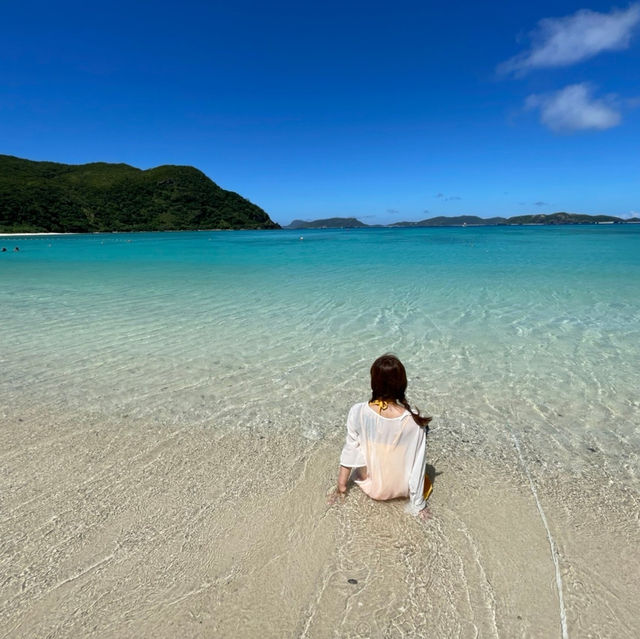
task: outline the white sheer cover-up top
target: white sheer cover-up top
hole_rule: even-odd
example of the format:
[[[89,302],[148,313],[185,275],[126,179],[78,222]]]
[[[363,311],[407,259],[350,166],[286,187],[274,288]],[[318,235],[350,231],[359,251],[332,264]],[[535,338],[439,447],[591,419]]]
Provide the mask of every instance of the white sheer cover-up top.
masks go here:
[[[387,418],[382,416],[366,402],[356,404],[351,408],[347,420],[347,435],[340,459],[341,466],[354,468],[367,466],[367,479],[355,481],[369,497],[378,500],[384,500],[409,496],[409,511],[415,515],[427,506],[423,496],[426,456],[426,441],[425,430],[416,423],[408,410],[396,418]]]

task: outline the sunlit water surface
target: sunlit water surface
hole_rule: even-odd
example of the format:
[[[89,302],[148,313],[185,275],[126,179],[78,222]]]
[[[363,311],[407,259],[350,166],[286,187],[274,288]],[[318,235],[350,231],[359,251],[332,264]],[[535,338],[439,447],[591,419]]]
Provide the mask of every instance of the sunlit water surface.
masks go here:
[[[640,225],[600,226],[334,230],[282,231],[113,234],[0,238],[9,251],[0,255],[0,300],[2,309],[0,394],[13,407],[38,405],[50,413],[74,411],[117,418],[262,432],[277,429],[315,441],[341,430],[348,406],[367,397],[369,363],[379,354],[391,350],[405,362],[410,376],[409,400],[435,416],[431,437],[445,448],[466,447],[491,457],[494,444],[517,436],[540,463],[574,472],[594,458],[623,481],[637,482],[640,334]]]

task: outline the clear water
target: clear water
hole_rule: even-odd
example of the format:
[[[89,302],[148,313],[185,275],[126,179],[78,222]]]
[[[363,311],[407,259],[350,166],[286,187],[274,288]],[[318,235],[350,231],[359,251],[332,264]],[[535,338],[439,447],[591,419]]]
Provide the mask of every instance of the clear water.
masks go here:
[[[174,424],[205,424],[218,429],[281,430],[316,441],[341,431],[348,406],[367,397],[369,364],[379,354],[391,350],[405,362],[410,376],[409,400],[435,416],[432,438],[444,448],[462,447],[490,457],[516,432],[528,452],[546,463],[572,472],[594,460],[625,481],[637,482],[640,338],[640,225],[611,226],[325,230],[299,232],[279,231],[118,234],[0,238],[9,251],[0,254],[0,396],[16,410],[38,407],[44,413],[79,413]]]

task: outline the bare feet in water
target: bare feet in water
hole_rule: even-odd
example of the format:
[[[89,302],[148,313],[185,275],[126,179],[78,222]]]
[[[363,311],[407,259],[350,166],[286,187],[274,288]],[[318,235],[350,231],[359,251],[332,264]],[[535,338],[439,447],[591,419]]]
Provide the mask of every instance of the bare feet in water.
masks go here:
[[[417,516],[423,521],[428,521],[433,518],[433,514],[429,508],[430,507],[425,507],[424,509],[419,512]]]

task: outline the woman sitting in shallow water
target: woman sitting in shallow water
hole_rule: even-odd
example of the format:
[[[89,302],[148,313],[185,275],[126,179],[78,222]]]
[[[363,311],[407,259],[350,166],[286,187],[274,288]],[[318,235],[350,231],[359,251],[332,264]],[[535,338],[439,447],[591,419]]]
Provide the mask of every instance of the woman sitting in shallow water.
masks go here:
[[[342,451],[336,491],[329,501],[333,503],[346,495],[349,476],[354,469],[354,482],[370,497],[377,500],[385,500],[409,496],[408,510],[425,520],[430,516],[425,504],[430,491],[430,482],[425,485],[426,437],[431,417],[421,416],[418,411],[412,409],[405,397],[407,380],[405,368],[398,358],[387,353],[375,361],[370,369],[372,394],[371,401],[356,404],[350,410],[347,421],[347,438]]]

